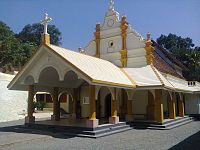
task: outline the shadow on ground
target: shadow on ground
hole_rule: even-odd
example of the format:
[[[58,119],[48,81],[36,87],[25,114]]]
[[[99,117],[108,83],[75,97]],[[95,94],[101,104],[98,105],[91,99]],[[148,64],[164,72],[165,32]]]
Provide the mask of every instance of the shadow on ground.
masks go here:
[[[9,132],[20,133],[31,134],[46,135],[51,136],[55,138],[59,138],[64,139],[74,138],[76,136],[67,135],[63,135],[62,133],[50,131],[44,130],[38,130],[27,127],[24,125],[13,125],[15,126],[0,127],[0,132]]]
[[[200,150],[200,131],[198,132],[195,134],[194,134],[187,138],[183,141],[174,146],[169,149],[170,150]]]

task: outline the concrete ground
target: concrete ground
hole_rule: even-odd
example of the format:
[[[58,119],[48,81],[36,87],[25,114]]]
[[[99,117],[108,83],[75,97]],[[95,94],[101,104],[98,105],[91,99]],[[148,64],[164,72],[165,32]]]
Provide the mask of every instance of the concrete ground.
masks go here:
[[[0,123],[0,149],[11,150],[58,150],[119,150],[132,150],[136,149],[147,150],[160,150],[164,149],[179,150],[183,149],[188,150],[188,149],[195,150],[200,150],[200,121],[195,121],[191,123],[185,125],[171,130],[163,130],[135,129],[109,136],[96,139],[73,137],[65,136],[61,134],[56,133],[52,133],[44,131],[28,130],[21,130],[17,128],[17,125],[23,124],[23,120],[17,121]]]

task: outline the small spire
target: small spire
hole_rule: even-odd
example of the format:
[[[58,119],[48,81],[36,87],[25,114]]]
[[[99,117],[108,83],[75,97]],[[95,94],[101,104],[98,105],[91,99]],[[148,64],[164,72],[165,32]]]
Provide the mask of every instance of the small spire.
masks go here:
[[[43,21],[42,19],[40,23],[43,25],[44,25],[44,31],[41,38],[42,38],[41,41],[42,44],[50,44],[50,36],[47,31],[48,23],[53,19],[49,17],[48,18],[48,14],[46,12]]]
[[[146,39],[147,41],[151,39],[151,35],[149,31],[146,36],[148,37]]]
[[[42,34],[48,34],[47,31],[48,24],[51,20],[52,22],[52,18],[48,17],[48,14],[46,12],[43,20],[42,19],[40,23],[43,25],[44,25],[44,33]]]
[[[114,10],[114,0],[110,0],[109,5],[109,10]]]

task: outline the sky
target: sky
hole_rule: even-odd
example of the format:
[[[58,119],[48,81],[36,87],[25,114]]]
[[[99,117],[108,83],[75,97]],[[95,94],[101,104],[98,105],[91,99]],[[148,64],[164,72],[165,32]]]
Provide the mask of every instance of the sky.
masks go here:
[[[108,7],[109,0],[0,0],[0,20],[6,23],[16,33],[20,32],[26,24],[38,23],[43,17],[46,11],[53,20],[50,24],[54,24],[62,33],[62,46],[69,49],[76,50],[80,47],[85,47],[92,38],[95,28],[96,22],[103,22],[104,17]],[[127,20],[132,27],[145,38],[147,32],[150,32],[152,39],[156,40],[161,34],[168,35],[169,33],[173,33],[179,36],[191,38],[196,46],[200,46],[200,0],[114,0],[115,4],[115,10],[119,12],[120,16],[125,15],[127,16]]]

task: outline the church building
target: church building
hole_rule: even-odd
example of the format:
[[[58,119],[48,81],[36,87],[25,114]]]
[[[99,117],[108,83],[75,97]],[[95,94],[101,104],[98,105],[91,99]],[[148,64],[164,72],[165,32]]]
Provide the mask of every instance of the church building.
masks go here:
[[[28,114],[25,119],[25,123],[30,124],[36,123],[33,113],[33,99],[35,94],[39,92],[50,93],[52,100],[53,114],[50,121],[55,122],[61,122],[63,119],[60,114],[61,103],[60,98],[63,93],[67,93],[70,101],[66,105],[66,111],[70,111],[71,117],[66,119],[72,120],[74,126],[81,126],[89,128],[97,128],[106,124],[118,124],[121,122],[133,123],[138,121],[157,123],[162,125],[167,121],[172,121],[178,118],[185,118],[185,114],[195,107],[198,107],[196,101],[200,101],[199,95],[200,89],[200,83],[193,81],[186,81],[181,72],[186,68],[166,50],[153,41],[149,32],[144,39],[135,29],[133,29],[127,20],[126,16],[120,16],[118,12],[114,10],[114,1],[110,0],[109,6],[102,23],[97,23],[94,35],[89,42],[86,47],[77,52],[50,44],[50,36],[47,32],[47,25],[51,20],[46,13],[43,21],[44,29],[40,46],[35,54],[19,73],[15,77],[7,87],[11,90],[15,90],[28,91]],[[192,102],[194,106],[189,108]]]

